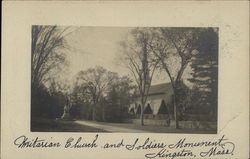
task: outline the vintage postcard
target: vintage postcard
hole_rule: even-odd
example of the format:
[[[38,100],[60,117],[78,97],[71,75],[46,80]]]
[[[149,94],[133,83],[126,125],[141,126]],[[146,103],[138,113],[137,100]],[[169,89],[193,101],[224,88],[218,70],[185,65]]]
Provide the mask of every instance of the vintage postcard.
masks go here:
[[[174,159],[194,158],[201,159],[249,159],[249,6],[249,1],[206,1],[202,2],[192,1],[173,2],[169,1],[117,1],[80,1],[76,2],[56,1],[5,1],[3,5],[2,59],[1,142],[1,159],[46,159],[55,158],[66,159],[70,158],[77,159],[87,158],[92,159],[106,159],[110,158],[137,159],[159,158]]]

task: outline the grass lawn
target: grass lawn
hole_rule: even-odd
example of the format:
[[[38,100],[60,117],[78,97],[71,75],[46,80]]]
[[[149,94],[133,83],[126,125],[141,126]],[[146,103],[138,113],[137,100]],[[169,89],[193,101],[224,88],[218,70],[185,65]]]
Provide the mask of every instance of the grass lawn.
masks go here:
[[[32,121],[31,126],[31,131],[34,132],[107,132],[107,131],[100,129],[92,127],[86,126],[81,125],[73,122],[74,121],[60,120],[56,120],[42,119]]]
[[[100,129],[102,128],[97,128],[80,124],[73,122],[75,121],[65,120],[60,120],[39,119],[32,121],[31,126],[31,131],[34,132],[109,132],[111,131]],[[203,134],[214,134],[217,132],[214,130],[208,130],[188,129],[175,129],[172,127],[160,126],[156,126],[148,125],[142,126],[138,124],[126,123],[114,123],[102,122],[90,121],[86,121],[86,122],[98,124],[103,125],[111,126],[119,128],[125,128],[130,129],[141,130],[151,133],[149,132],[156,133],[182,133]],[[124,133],[131,133],[128,131]]]
[[[176,129],[172,127],[161,126],[157,126],[147,125],[142,126],[138,124],[126,123],[113,123],[103,122],[87,121],[90,122],[97,123],[99,124],[111,126],[126,128],[130,129],[143,130],[154,133],[180,133],[197,134],[215,134],[217,133],[216,130],[210,130],[192,129]]]

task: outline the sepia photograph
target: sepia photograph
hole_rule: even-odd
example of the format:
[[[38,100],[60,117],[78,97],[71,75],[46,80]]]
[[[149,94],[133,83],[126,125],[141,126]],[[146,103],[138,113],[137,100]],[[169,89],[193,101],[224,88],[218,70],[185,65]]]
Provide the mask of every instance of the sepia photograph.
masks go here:
[[[66,159],[72,158],[79,159],[85,158],[90,159],[154,159],[158,158],[179,159],[187,158],[236,159],[244,159],[249,158],[249,9],[249,1],[134,1],[33,1],[3,1],[2,59],[1,82],[1,159],[34,159],[38,158],[49,159],[53,158]]]
[[[218,62],[219,28],[215,27],[116,27],[84,26],[32,25],[31,30],[31,111],[30,131],[35,132],[99,132],[114,133],[118,132],[127,133],[177,133],[200,134],[217,134],[218,110]]]

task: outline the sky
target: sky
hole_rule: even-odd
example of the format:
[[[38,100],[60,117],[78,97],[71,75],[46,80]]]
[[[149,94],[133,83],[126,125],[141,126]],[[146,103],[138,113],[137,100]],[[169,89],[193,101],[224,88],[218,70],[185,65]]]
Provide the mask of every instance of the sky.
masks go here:
[[[127,36],[129,29],[127,28],[121,28],[99,27],[81,27],[74,32],[69,35],[66,39],[69,46],[70,46],[70,50],[67,54],[67,58],[69,61],[69,71],[71,75],[74,75],[81,70],[85,70],[89,68],[97,65],[102,66],[108,70],[118,72],[123,75],[128,74],[128,71],[123,67],[116,61],[119,51],[119,42]]]
[[[121,52],[119,43],[127,37],[132,28],[124,27],[72,27],[72,32],[66,36],[66,41],[70,49],[66,51],[66,58],[68,62],[68,65],[66,69],[63,73],[64,78],[71,82],[73,81],[76,75],[79,71],[88,69],[89,68],[94,67],[98,65],[103,67],[112,72],[117,72],[120,76],[125,75],[130,75],[130,71],[123,65],[121,61],[118,60],[122,52]],[[159,72],[155,74],[155,78],[153,79],[152,84],[157,84],[167,82],[169,82],[169,80],[166,73],[163,72],[159,73]]]

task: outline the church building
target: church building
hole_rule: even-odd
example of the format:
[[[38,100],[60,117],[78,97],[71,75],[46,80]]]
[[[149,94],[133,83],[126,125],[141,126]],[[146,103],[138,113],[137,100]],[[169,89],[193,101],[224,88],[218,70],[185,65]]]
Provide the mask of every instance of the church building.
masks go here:
[[[173,111],[172,105],[171,103],[173,95],[173,90],[171,84],[172,83],[161,83],[163,84],[152,85],[149,90],[148,96],[147,97],[147,101],[143,110],[145,115],[150,114],[154,115],[167,114],[171,114]],[[129,112],[131,114],[136,114],[137,116],[140,114],[141,114],[140,94],[136,93],[135,97],[134,98],[134,102],[130,105]]]

